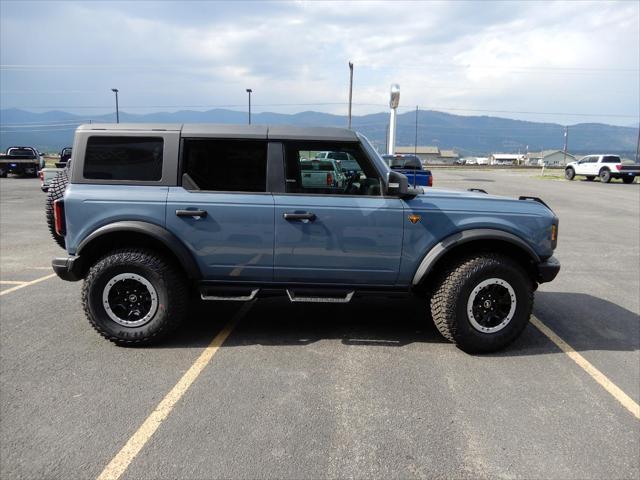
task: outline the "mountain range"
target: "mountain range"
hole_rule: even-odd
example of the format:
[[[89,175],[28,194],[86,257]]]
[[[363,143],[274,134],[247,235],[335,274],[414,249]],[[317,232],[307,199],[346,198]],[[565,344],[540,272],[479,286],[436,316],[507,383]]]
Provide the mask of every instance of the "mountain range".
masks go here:
[[[430,145],[455,150],[462,155],[485,155],[495,152],[509,153],[563,148],[565,127],[559,124],[535,122],[488,116],[464,116],[422,109],[418,114],[417,145]],[[0,110],[0,149],[13,145],[26,145],[33,146],[44,152],[55,151],[72,144],[74,128],[81,123],[115,122],[115,114],[82,116],[62,111],[51,111],[39,113],[14,108]],[[568,127],[568,151],[575,154],[605,152],[631,155],[635,153],[638,132],[637,128],[594,123],[581,123]],[[223,123],[247,123],[247,112],[223,109],[204,111],[188,110],[142,114],[120,113],[120,122]],[[252,124],[285,124],[305,126],[347,126],[347,116],[310,111],[291,114],[265,112],[252,114]],[[352,117],[352,128],[367,136],[381,151],[385,149],[389,116],[387,112]],[[407,112],[397,116],[397,145],[414,145],[416,137],[416,112]]]

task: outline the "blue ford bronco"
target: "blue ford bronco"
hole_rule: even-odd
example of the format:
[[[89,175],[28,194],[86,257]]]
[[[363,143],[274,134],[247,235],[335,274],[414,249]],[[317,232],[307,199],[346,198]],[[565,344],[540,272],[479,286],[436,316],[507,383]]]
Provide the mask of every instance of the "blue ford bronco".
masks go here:
[[[535,197],[504,198],[477,191],[453,191],[409,186],[405,176],[390,169],[364,136],[347,129],[244,125],[166,124],[94,124],[78,127],[73,147],[74,161],[54,182],[49,194],[51,222],[54,237],[69,255],[52,260],[53,268],[60,278],[70,281],[83,280],[82,302],[89,321],[99,334],[119,345],[150,344],[168,336],[183,320],[194,292],[204,301],[249,301],[263,296],[284,295],[292,302],[346,303],[356,296],[418,295],[430,304],[430,315],[441,334],[466,352],[486,352],[500,349],[514,340],[529,322],[536,285],[553,280],[561,267],[552,255],[557,244],[558,219],[548,206]],[[301,165],[325,151],[346,153],[357,162],[358,169],[339,186],[304,182]]]

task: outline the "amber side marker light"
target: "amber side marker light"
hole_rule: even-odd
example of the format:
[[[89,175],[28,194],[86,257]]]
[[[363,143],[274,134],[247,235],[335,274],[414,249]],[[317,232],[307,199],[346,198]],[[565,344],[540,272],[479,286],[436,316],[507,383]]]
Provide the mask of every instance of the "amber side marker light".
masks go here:
[[[412,214],[408,216],[409,221],[413,224],[416,224],[421,218],[421,216],[416,214]]]
[[[551,240],[552,242],[556,242],[557,240],[557,235],[558,229],[557,225],[553,224],[551,230]]]

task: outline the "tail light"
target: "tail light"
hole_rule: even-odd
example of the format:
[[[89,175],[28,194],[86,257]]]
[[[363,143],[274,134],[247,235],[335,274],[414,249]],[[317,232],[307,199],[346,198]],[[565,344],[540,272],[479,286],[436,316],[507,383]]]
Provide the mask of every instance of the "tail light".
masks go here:
[[[615,167],[619,172],[622,168],[622,164],[616,164]]]
[[[428,185],[430,188],[433,184],[433,177],[431,174],[428,178]]]
[[[40,169],[39,176],[41,184],[42,187],[44,184],[44,172],[41,170]]]
[[[333,176],[331,173],[327,173],[326,180],[326,185],[329,186],[333,186],[333,182],[334,182]]]
[[[54,220],[55,230],[58,235],[63,236],[66,234],[66,228],[64,214],[64,204],[63,200],[56,200],[54,203]]]

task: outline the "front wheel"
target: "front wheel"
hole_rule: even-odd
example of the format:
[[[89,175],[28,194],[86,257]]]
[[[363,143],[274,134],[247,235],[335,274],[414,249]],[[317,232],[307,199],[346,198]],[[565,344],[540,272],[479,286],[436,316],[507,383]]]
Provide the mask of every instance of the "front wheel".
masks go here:
[[[602,169],[599,174],[600,180],[603,183],[609,183],[611,180],[611,172],[607,169]]]
[[[126,346],[151,344],[167,337],[185,318],[188,305],[188,294],[187,281],[179,268],[152,250],[132,248],[112,251],[92,266],[84,282],[82,293],[82,302],[87,317],[94,328],[99,334],[118,345]]]
[[[575,176],[575,171],[573,168],[569,167],[570,168],[565,169],[565,178],[568,180],[573,180]]]
[[[459,348],[469,353],[492,352],[505,347],[518,337],[526,326],[532,311],[534,284],[523,268],[511,258],[497,254],[478,254],[464,259],[452,265],[441,278],[430,299],[431,312],[435,325],[443,336],[453,342]]]

